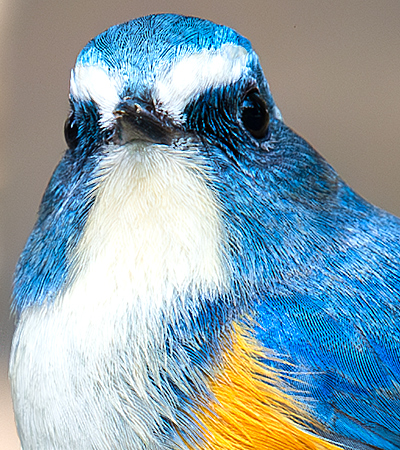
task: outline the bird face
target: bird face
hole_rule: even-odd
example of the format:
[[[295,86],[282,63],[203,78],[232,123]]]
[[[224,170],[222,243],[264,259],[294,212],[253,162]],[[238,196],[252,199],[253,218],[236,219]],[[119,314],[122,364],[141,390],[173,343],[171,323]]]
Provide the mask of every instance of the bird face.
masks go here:
[[[167,36],[159,17],[151,19],[151,35],[143,28],[140,20],[129,26],[129,34],[124,34],[124,25],[108,30],[87,45],[80,55],[71,76],[71,111],[65,127],[66,140],[70,148],[105,145],[110,144],[122,145],[136,140],[156,144],[183,146],[181,141],[198,140],[216,146],[230,158],[245,154],[241,147],[253,146],[254,150],[266,145],[270,116],[279,115],[268,92],[268,88],[257,58],[248,41],[226,27],[214,25],[199,19],[183,18],[173,20]],[[199,25],[205,25],[205,33],[200,36],[197,31]],[[111,47],[106,44],[112,41]]]

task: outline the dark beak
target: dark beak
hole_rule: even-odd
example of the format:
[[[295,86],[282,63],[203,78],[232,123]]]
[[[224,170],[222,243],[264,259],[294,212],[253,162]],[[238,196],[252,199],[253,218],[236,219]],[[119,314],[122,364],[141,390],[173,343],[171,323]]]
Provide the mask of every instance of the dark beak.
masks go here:
[[[152,112],[151,108],[141,104],[137,101],[129,99],[120,103],[114,111],[117,125],[113,139],[116,144],[121,145],[131,141],[137,140],[146,141],[150,143],[159,144],[170,145],[173,140],[176,136],[176,129],[166,120],[161,119]]]

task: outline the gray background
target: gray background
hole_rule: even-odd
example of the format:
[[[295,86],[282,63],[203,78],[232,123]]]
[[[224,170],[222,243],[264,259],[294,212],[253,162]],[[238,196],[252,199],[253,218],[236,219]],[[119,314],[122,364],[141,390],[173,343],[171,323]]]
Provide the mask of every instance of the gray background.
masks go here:
[[[162,1],[57,1],[0,0],[0,270],[0,449],[6,450],[19,448],[12,417],[9,390],[6,381],[6,363],[12,331],[9,310],[11,275],[18,256],[33,225],[40,199],[50,176],[64,149],[63,124],[67,114],[69,74],[78,53],[88,40],[113,24],[146,14],[158,12],[172,12],[203,17],[232,27],[250,39],[259,55],[276,101],[287,123],[314,145],[356,191],[375,204],[400,215],[399,189],[400,145],[400,53],[400,1],[394,0],[366,1],[259,0],[225,1],[209,0],[194,2],[188,0]]]

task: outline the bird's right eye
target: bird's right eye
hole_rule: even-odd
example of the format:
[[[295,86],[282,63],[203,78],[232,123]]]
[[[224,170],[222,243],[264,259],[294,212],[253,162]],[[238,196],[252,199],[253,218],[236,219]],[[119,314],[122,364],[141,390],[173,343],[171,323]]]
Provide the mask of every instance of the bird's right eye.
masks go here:
[[[261,139],[265,137],[267,133],[269,124],[269,115],[267,105],[256,89],[254,89],[248,92],[243,101],[241,107],[241,118],[244,126],[254,138]]]
[[[65,140],[67,144],[70,149],[74,149],[77,147],[78,143],[78,127],[76,123],[74,114],[70,113],[65,123],[64,128],[64,132]]]

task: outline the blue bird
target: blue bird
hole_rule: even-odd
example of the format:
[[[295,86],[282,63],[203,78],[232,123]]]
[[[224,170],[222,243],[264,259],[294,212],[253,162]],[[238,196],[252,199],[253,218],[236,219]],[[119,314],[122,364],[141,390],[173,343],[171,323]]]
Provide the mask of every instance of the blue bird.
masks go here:
[[[37,222],[16,267],[13,301],[17,324],[12,346],[10,373],[16,422],[23,450],[221,449],[388,449],[400,449],[400,220],[368,203],[351,190],[312,147],[285,125],[273,99],[257,57],[248,40],[226,27],[195,18],[169,14],[147,16],[114,26],[90,41],[78,56],[70,81],[70,112],[64,128],[68,149],[52,176],[41,203]]]

